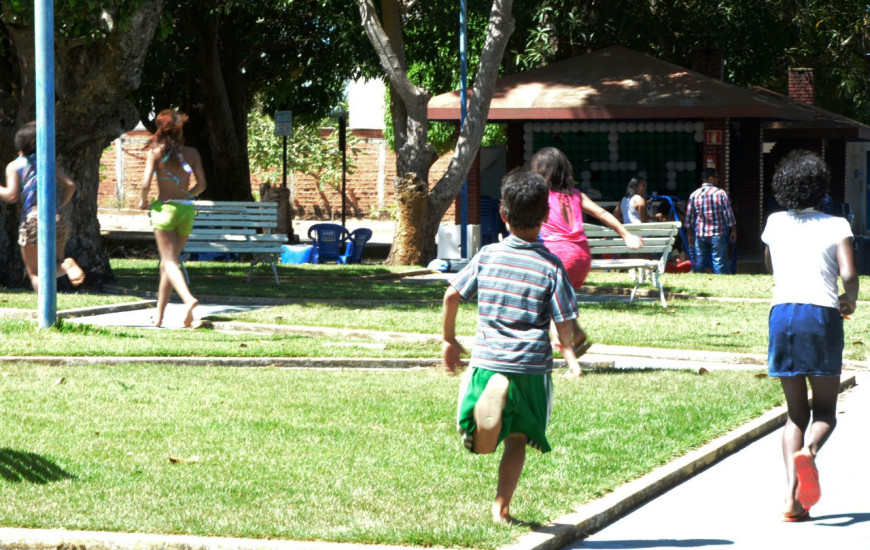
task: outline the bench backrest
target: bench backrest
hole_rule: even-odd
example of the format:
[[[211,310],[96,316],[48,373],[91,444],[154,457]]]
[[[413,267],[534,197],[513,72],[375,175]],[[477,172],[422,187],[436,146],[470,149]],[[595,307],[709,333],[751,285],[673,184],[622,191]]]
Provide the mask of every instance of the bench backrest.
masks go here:
[[[274,202],[211,201],[194,201],[197,212],[192,233],[201,235],[214,234],[255,234],[259,232],[270,233],[277,228],[278,220],[278,204]]]
[[[586,235],[592,257],[599,257],[609,255],[631,256],[638,255],[651,255],[660,260],[660,270],[663,270],[681,224],[677,221],[636,224],[627,224],[623,226],[631,233],[643,238],[644,246],[638,249],[629,249],[615,231],[605,226],[590,224],[584,224],[584,231]]]

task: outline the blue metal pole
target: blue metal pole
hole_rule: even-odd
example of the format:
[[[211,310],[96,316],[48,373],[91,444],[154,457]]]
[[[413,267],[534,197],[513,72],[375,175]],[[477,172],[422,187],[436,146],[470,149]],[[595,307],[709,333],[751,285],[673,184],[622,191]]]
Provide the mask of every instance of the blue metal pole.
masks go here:
[[[460,132],[464,126],[467,113],[467,0],[460,0],[460,29],[459,42],[460,64]],[[461,248],[461,258],[469,258],[468,250],[467,233],[468,215],[467,211],[468,205],[468,201],[467,178],[463,183],[461,190],[460,209],[461,207],[461,234],[460,238]]]
[[[56,265],[56,191],[55,148],[55,72],[53,31],[54,27],[53,0],[35,0],[34,6],[35,18],[36,120],[37,128],[38,222],[38,267],[39,277],[38,308],[39,325],[42,330],[52,326],[57,322]]]

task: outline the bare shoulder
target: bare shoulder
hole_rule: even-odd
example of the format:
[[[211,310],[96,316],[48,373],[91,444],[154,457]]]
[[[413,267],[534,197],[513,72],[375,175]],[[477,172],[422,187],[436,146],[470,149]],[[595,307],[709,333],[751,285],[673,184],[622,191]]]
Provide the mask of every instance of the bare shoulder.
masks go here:
[[[160,147],[156,146],[152,146],[147,149],[147,160],[155,161],[160,159],[161,155]]]
[[[188,146],[182,146],[182,153],[185,159],[189,162],[197,162],[201,160],[200,155],[196,148]]]

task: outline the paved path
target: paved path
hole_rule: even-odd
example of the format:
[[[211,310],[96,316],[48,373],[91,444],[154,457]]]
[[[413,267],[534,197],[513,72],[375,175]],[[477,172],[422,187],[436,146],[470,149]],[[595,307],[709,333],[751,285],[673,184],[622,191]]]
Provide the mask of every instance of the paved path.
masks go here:
[[[568,545],[567,549],[668,549],[716,547],[722,546],[733,549],[844,550],[870,549],[870,501],[867,497],[870,484],[868,469],[870,406],[870,374],[858,373],[858,385],[841,396],[837,428],[818,458],[823,494],[822,499],[812,510],[813,521],[799,524],[783,523],[780,517],[785,482],[780,447],[781,430],[777,430],[739,451],[584,540]]]
[[[152,319],[155,314],[156,310],[152,307],[125,311],[116,311],[94,315],[70,318],[67,322],[82,323],[104,326],[116,326],[154,328]],[[214,315],[237,313],[261,308],[264,306],[254,306],[215,304],[199,304],[194,311],[195,320]],[[183,304],[170,302],[164,314],[163,328],[183,329],[183,321],[186,314],[186,310]]]

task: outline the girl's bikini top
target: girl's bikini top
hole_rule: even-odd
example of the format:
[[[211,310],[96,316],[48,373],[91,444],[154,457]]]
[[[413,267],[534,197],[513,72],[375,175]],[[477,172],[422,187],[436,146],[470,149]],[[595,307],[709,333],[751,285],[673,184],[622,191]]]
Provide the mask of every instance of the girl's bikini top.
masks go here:
[[[180,190],[189,197],[190,200],[195,200],[196,196],[190,193],[184,185],[183,187],[181,178],[174,174],[167,168],[166,164],[174,153],[176,158],[183,169],[188,175],[188,182],[190,177],[193,173],[193,168],[184,159],[181,151],[176,149],[168,152],[161,158],[161,170],[163,174],[159,172],[157,174],[158,179],[167,179],[173,181]]]

